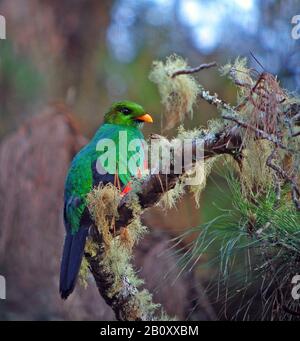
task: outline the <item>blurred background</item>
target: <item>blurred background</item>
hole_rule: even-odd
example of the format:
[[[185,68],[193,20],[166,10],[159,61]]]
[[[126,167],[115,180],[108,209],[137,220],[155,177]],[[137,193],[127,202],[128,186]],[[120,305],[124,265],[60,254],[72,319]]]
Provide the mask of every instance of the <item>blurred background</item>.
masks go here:
[[[0,41],[0,190],[0,274],[7,277],[7,301],[0,301],[0,319],[112,319],[113,315],[100,299],[92,282],[86,291],[79,287],[69,302],[59,302],[57,286],[60,255],[64,232],[61,216],[64,176],[72,156],[93,134],[102,121],[105,110],[114,100],[129,99],[140,103],[154,116],[155,124],[145,129],[145,136],[152,132],[161,133],[163,108],[155,85],[149,81],[148,76],[153,61],[176,53],[186,58],[191,66],[213,61],[221,65],[240,56],[248,57],[250,66],[262,73],[262,69],[250,54],[250,50],[267,71],[277,74],[283,87],[296,93],[300,86],[300,40],[292,39],[292,17],[300,13],[300,2],[295,0],[209,0],[87,0],[0,0],[0,14],[6,18],[6,39]],[[138,250],[137,264],[158,301],[162,301],[169,310],[181,318],[206,319],[227,318],[218,314],[218,307],[223,302],[214,303],[205,290],[205,283],[214,280],[214,268],[180,277],[170,293],[170,280],[160,284],[159,276],[175,262],[167,253],[166,241],[192,227],[216,217],[218,207],[230,207],[230,200],[219,193],[226,190],[225,181],[215,171],[210,178],[199,209],[195,208],[194,201],[187,196],[173,211],[166,214],[156,208],[145,214],[145,221],[152,229],[153,236],[148,236]],[[236,89],[213,68],[196,75],[202,85],[233,104],[236,97]],[[186,128],[203,125],[218,115],[215,108],[199,100],[193,120],[184,122]],[[159,255],[162,268],[157,270],[156,276],[151,276]],[[175,129],[167,132],[168,138],[177,133]],[[178,296],[175,308],[174,295]]]

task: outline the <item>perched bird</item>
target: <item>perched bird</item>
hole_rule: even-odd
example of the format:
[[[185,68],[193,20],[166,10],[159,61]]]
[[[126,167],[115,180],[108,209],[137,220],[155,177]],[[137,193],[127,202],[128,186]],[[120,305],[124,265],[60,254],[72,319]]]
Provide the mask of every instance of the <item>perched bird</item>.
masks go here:
[[[135,171],[126,165],[130,157],[134,157],[134,152],[130,149],[127,154],[123,152],[119,153],[121,148],[127,148],[131,142],[140,141],[145,141],[141,129],[144,122],[153,123],[152,117],[139,105],[133,102],[127,101],[121,101],[113,104],[104,117],[104,123],[97,131],[92,139],[73,159],[67,175],[65,184],[64,207],[64,221],[66,233],[61,264],[60,281],[60,295],[64,300],[71,294],[74,289],[82,260],[87,235],[92,222],[87,205],[86,199],[87,195],[93,188],[101,183],[105,184],[112,183],[120,189],[124,194],[130,190],[130,182],[132,178],[138,176]],[[105,161],[99,164],[99,160],[104,154],[104,152],[108,153],[108,164],[112,160],[116,160],[116,167],[105,173]],[[101,142],[106,142],[108,139],[115,144],[115,148],[101,150]],[[119,170],[123,167],[123,171]]]

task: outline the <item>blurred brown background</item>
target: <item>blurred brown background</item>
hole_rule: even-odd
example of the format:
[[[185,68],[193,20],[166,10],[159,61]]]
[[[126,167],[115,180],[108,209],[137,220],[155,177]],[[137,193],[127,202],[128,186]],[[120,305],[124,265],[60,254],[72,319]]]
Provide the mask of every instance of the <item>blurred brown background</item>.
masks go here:
[[[144,131],[161,133],[163,111],[156,88],[148,79],[152,61],[163,58],[175,52],[187,58],[191,66],[215,60],[221,64],[240,55],[249,57],[250,65],[261,72],[261,68],[250,56],[250,49],[267,71],[278,74],[283,86],[297,92],[300,84],[299,71],[300,42],[291,38],[291,18],[299,12],[298,1],[218,0],[117,0],[113,1],[81,0],[0,0],[0,13],[6,18],[7,39],[0,42],[0,272],[7,280],[7,301],[0,301],[0,319],[113,319],[111,311],[101,300],[92,281],[87,290],[78,287],[68,302],[62,302],[58,296],[59,262],[63,240],[64,230],[61,217],[64,179],[70,161],[75,153],[93,134],[102,121],[104,111],[114,100],[129,99],[142,104],[155,117],[155,124]],[[227,208],[231,204],[220,196],[219,187],[224,188],[224,182],[219,175],[213,174],[203,195],[201,209],[196,209],[193,200],[187,196],[172,212],[165,213],[156,208],[146,213],[145,221],[153,230],[137,250],[137,265],[157,300],[163,303],[171,314],[176,314],[181,318],[216,319],[218,306],[213,306],[201,285],[214,279],[214,269],[180,277],[172,287],[170,278],[162,281],[160,275],[175,267],[171,276],[176,276],[179,270],[175,266],[175,258],[167,252],[167,241],[172,237],[215,216],[218,207]],[[209,69],[197,75],[203,85],[232,103],[236,96],[235,90],[227,80],[219,76],[217,70]],[[202,125],[217,115],[215,109],[200,101],[192,120],[185,123],[186,127]],[[176,130],[168,132],[169,138]]]

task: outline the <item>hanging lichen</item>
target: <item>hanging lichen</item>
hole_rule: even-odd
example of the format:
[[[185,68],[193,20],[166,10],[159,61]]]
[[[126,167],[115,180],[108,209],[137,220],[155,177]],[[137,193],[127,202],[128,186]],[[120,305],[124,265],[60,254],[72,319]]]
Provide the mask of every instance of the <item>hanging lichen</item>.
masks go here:
[[[189,75],[182,75],[172,78],[173,73],[181,69],[187,68],[187,62],[181,57],[174,54],[168,57],[165,62],[159,61],[155,61],[153,64],[152,70],[148,78],[157,85],[161,97],[161,101],[165,108],[165,113],[167,120],[166,129],[171,129],[178,123],[183,121],[186,115],[190,115],[192,118],[193,112],[193,107],[196,101],[199,92],[201,88],[193,76]]]
[[[253,196],[261,194],[265,192],[274,182],[274,176],[272,170],[267,165],[267,160],[270,155],[272,151],[272,145],[269,141],[249,139],[245,142],[245,147],[243,153],[243,165],[241,170],[238,166],[239,176],[240,178],[242,191],[245,196],[253,195]]]
[[[212,157],[209,159],[204,161],[204,158],[200,156],[199,160],[196,162],[194,162],[190,169],[186,170],[176,183],[174,188],[164,193],[160,200],[159,205],[166,209],[169,209],[175,207],[179,199],[188,191],[193,193],[197,207],[201,206],[200,205],[200,200],[201,194],[206,185],[206,181],[211,171],[213,164],[217,160],[218,156]],[[185,130],[183,126],[178,127],[178,134],[175,140],[186,141],[197,141],[200,145],[204,142],[202,138],[207,135],[207,130],[200,128],[196,128],[190,131]],[[199,152],[204,152],[201,146]],[[174,144],[171,140],[170,144]]]
[[[161,198],[158,204],[163,210],[167,210],[175,207],[178,201],[185,193],[184,183],[182,181],[178,181],[173,189],[170,190],[165,192],[161,197]]]

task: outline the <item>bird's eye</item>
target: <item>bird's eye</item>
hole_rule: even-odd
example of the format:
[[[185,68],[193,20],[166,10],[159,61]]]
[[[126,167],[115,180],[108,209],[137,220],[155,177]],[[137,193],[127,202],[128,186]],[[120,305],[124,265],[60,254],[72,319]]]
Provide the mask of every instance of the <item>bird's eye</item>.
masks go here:
[[[125,115],[129,115],[131,113],[130,109],[126,108],[122,108],[120,111]]]

